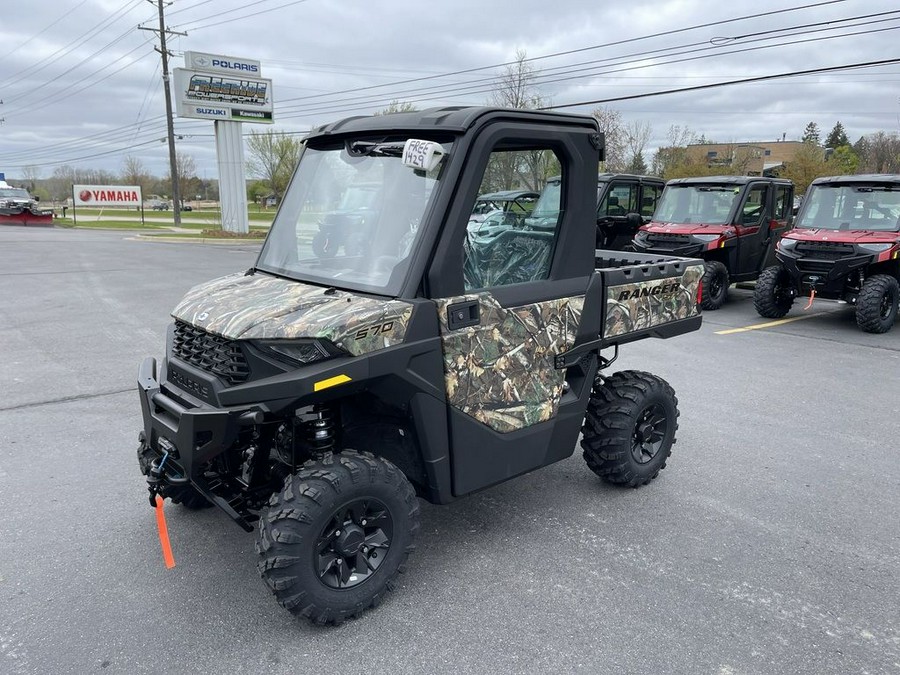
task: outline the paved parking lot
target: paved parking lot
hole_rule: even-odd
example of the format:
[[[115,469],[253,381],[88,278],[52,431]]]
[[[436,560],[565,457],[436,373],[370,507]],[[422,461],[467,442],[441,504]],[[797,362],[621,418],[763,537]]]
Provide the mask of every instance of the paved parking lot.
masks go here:
[[[189,286],[251,265],[256,247],[141,242],[121,233],[0,227],[0,589],[0,673],[441,673],[900,673],[900,462],[898,454],[900,387],[900,327],[881,337],[858,332],[850,309],[820,300],[800,321],[730,333],[763,322],[752,309],[751,291],[736,290],[724,310],[706,314],[701,332],[668,341],[648,340],[626,347],[614,369],[637,368],[658,373],[676,387],[682,412],[678,442],[668,468],[648,488],[622,491],[603,484],[586,468],[578,452],[568,460],[447,507],[423,506],[423,527],[417,551],[398,588],[379,609],[337,628],[313,628],[277,606],[255,571],[254,540],[216,511],[167,510],[177,567],[166,571],[134,451],[141,417],[134,383],[138,364],[145,355],[161,356],[169,312]]]

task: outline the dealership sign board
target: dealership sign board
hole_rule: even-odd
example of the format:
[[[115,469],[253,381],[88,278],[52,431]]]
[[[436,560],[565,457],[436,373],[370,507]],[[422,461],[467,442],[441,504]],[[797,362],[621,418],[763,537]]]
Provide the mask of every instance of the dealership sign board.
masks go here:
[[[119,207],[123,206],[140,207],[142,203],[141,186],[90,185],[73,185],[73,203],[75,207]]]
[[[273,109],[272,80],[260,77],[260,61],[188,51],[185,55],[186,68],[174,70],[174,83],[177,114],[182,117],[227,121],[273,123]]]

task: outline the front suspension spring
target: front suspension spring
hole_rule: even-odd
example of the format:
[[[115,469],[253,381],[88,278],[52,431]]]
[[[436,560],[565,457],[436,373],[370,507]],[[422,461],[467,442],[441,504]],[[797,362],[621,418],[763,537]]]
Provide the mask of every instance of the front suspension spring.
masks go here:
[[[333,411],[328,405],[316,405],[313,409],[313,418],[306,422],[305,429],[308,446],[313,454],[320,456],[333,450],[335,443],[335,425]]]

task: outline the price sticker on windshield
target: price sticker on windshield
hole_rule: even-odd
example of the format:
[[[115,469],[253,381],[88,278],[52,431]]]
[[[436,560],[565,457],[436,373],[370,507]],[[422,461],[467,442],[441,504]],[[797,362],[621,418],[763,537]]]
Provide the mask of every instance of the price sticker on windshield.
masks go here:
[[[444,155],[443,147],[438,143],[430,141],[414,139],[408,139],[405,143],[403,151],[403,162],[406,166],[416,169],[423,170],[427,172],[432,171],[438,167]]]

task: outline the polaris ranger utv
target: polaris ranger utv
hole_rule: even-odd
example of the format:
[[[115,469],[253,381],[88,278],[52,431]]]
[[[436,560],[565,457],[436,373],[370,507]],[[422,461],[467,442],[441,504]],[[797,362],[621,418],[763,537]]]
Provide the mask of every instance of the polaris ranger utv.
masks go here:
[[[814,297],[842,300],[855,306],[857,326],[865,332],[884,333],[892,328],[897,316],[900,291],[900,175],[882,174],[829,177],[816,179],[810,186],[799,212],[795,228],[779,241],[776,257],[780,265],[767,268],[758,280],[753,302],[760,315],[769,318],[780,318],[787,314],[798,295],[809,295],[811,304]]]
[[[639,230],[632,243],[633,249],[639,252],[698,257],[707,261],[702,284],[702,309],[717,310],[725,301],[730,283],[756,280],[765,268],[775,262],[775,245],[779,237],[790,228],[792,219],[793,184],[785,179],[739,176],[717,176],[711,177],[676,179],[669,181],[651,222]]]
[[[666,183],[660,178],[639,175],[603,173],[598,175],[597,197],[598,203],[596,245],[597,249],[618,250],[628,249],[635,234],[640,226],[650,221]],[[546,221],[551,228],[555,226],[559,205],[560,175],[548,179],[530,217],[525,219],[525,226],[531,229],[539,229]]]
[[[293,179],[253,268],[192,288],[174,310],[163,363],[148,357],[141,366],[138,381],[143,420],[138,457],[160,516],[163,497],[191,509],[214,504],[248,532],[258,526],[258,570],[281,605],[318,623],[338,623],[377,604],[413,551],[419,524],[418,496],[440,505],[571,456],[580,432],[586,464],[601,478],[626,487],[647,484],[666,465],[677,427],[677,401],[671,387],[659,377],[635,370],[603,375],[623,344],[651,336],[665,338],[700,328],[698,295],[702,261],[631,253],[594,252],[597,169],[604,142],[593,118],[541,112],[479,108],[447,108],[383,116],[351,118],[315,129],[308,137]],[[514,229],[480,243],[465,235],[476,196],[497,188],[494,168],[523,162],[536,152],[551,154],[563,169],[556,227],[538,232]],[[370,246],[362,255],[342,249],[325,258],[314,253],[317,216],[349,186],[378,184],[377,217],[367,225]]]

